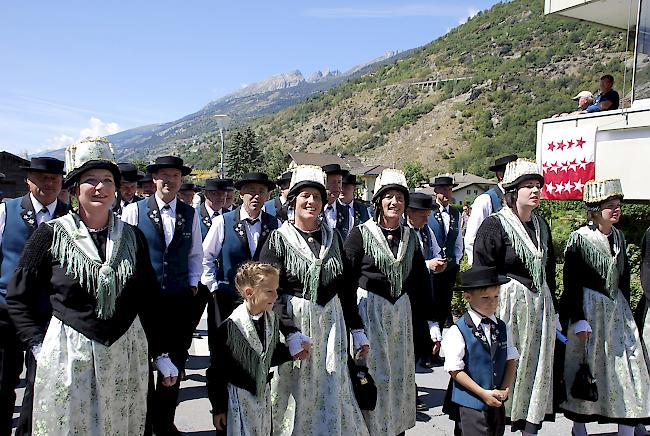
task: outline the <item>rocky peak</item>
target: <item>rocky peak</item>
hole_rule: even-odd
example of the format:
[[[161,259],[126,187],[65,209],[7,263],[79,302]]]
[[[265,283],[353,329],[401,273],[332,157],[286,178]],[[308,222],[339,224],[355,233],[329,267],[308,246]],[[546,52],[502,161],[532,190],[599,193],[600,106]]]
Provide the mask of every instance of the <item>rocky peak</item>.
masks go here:
[[[261,94],[272,91],[289,88],[299,85],[301,83],[306,82],[302,74],[299,70],[294,70],[289,72],[280,74],[274,75],[265,80],[249,85],[234,93],[230,96],[240,97]]]
[[[313,73],[306,79],[307,82],[312,83],[317,83],[326,81],[340,76],[343,74],[338,70],[332,70],[326,69],[322,71],[319,70]]]

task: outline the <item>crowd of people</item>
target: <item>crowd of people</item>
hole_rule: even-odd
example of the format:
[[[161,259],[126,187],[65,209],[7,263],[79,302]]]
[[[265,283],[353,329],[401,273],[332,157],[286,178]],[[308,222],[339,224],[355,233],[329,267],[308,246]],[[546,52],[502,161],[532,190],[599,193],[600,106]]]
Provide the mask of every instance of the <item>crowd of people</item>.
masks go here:
[[[219,435],[401,435],[414,426],[419,404],[415,375],[417,361],[426,366],[443,365],[451,378],[443,410],[456,422],[456,435],[501,435],[507,424],[524,435],[535,434],[559,412],[573,421],[573,434],[586,435],[585,422],[618,423],[620,435],[633,435],[634,427],[650,422],[650,399],[644,392],[649,384],[650,299],[649,235],[643,244],[642,280],[646,294],[634,315],[630,307],[630,267],[623,233],[617,228],[624,194],[618,180],[593,180],[584,186],[587,225],[572,233],[565,250],[564,293],[556,300],[556,264],[550,227],[536,212],[545,180],[535,163],[512,155],[497,159],[492,167],[499,182],[461,213],[451,204],[454,180],[446,175],[434,178],[434,196],[411,191],[401,171],[386,168],[378,178],[370,204],[354,198],[358,180],[340,165],[298,166],[274,179],[255,171],[234,179],[208,179],[202,188],[183,181],[192,171],[178,156],[159,156],[144,174],[130,163],[115,164],[101,153],[88,153],[96,157],[79,163],[64,176],[64,163],[52,158],[33,158],[27,170],[28,195],[0,204],[0,380],[1,434],[10,434],[16,386],[25,360],[27,384],[16,434],[180,434],[173,421],[194,330],[207,307],[210,363],[206,376],[213,423]],[[456,321],[451,315],[452,293],[458,279],[468,308]],[[73,198],[73,206],[58,198],[63,187]],[[460,274],[462,256],[466,255],[471,268]],[[87,144],[102,149],[101,141]],[[240,204],[233,206],[236,191]]]

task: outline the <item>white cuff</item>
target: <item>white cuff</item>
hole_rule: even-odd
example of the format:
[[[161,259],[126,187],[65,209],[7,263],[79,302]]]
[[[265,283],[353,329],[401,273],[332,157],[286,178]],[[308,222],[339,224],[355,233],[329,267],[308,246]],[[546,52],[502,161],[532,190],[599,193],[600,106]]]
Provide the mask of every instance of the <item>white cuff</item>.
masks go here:
[[[429,330],[430,332],[430,336],[433,342],[439,342],[442,340],[442,336],[441,331],[439,327],[439,323],[437,322],[428,321]]]
[[[592,329],[588,322],[585,320],[580,320],[573,324],[574,331],[576,334],[579,333],[583,332],[592,333]]]
[[[368,346],[370,345],[369,341],[363,329],[356,329],[351,331],[352,335],[354,350],[358,350],[367,345]]]
[[[40,343],[36,345],[31,347],[31,352],[34,357],[34,358],[38,364],[38,362],[42,349],[42,343]]]
[[[288,335],[286,339],[287,345],[289,349],[290,354],[295,357],[299,353],[303,350],[303,342],[312,343],[311,338],[305,335],[300,332],[295,332]]]
[[[155,359],[154,363],[156,367],[165,378],[170,377],[177,377],[179,373],[177,368],[171,361],[167,354],[165,353]]]

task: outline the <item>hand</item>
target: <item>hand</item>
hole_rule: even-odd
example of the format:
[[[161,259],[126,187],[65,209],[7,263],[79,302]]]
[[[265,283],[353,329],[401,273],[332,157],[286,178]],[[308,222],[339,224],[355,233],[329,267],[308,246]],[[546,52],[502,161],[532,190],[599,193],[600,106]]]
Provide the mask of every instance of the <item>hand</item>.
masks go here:
[[[303,348],[303,350],[292,356],[294,360],[305,360],[309,355],[309,350]]]
[[[439,341],[435,341],[434,340],[432,349],[432,353],[434,356],[436,355],[440,352],[441,346],[441,342]]]
[[[215,427],[218,431],[224,431],[226,428],[227,421],[227,417],[226,413],[219,413],[221,414],[213,415],[213,423]]]
[[[307,357],[309,353],[311,346],[311,338],[305,335],[298,331],[296,331],[288,335],[286,339],[288,348],[290,353],[294,359],[303,359]]]
[[[483,392],[482,399],[488,406],[493,407],[501,407],[502,403],[502,401],[498,399],[498,396],[500,391],[498,390],[484,390]]]
[[[585,331],[581,332],[576,333],[576,335],[581,342],[587,342],[591,334],[592,333]]]
[[[509,388],[505,388],[507,389],[494,390],[493,392],[496,392],[496,399],[503,403],[504,402],[508,399],[509,393]]]
[[[170,387],[176,384],[178,380],[179,371],[166,354],[163,354],[155,359],[154,363],[159,372],[159,375],[163,377],[162,384],[166,387]]]
[[[447,265],[447,260],[445,259],[439,258],[437,259],[433,259],[429,260],[428,265],[429,265],[429,269],[435,273],[439,273],[444,271],[445,270]]]
[[[174,386],[177,382],[178,381],[178,377],[176,376],[172,376],[168,377],[163,377],[162,384],[163,386],[168,387]]]
[[[194,296],[196,296],[198,292],[198,287],[196,286],[191,286],[190,288]]]
[[[357,351],[355,358],[357,360],[363,359],[367,357],[369,353],[370,349],[370,346],[368,345],[364,345],[358,350]]]

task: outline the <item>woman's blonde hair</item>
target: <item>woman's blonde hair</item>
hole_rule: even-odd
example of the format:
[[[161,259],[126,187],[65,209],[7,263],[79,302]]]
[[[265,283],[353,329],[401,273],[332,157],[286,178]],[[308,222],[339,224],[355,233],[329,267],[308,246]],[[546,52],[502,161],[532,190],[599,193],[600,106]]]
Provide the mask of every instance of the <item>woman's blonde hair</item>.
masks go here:
[[[253,261],[248,261],[240,266],[235,277],[235,285],[240,294],[245,297],[244,290],[247,288],[257,289],[263,282],[273,278],[279,281],[279,272],[277,268],[269,264]]]

